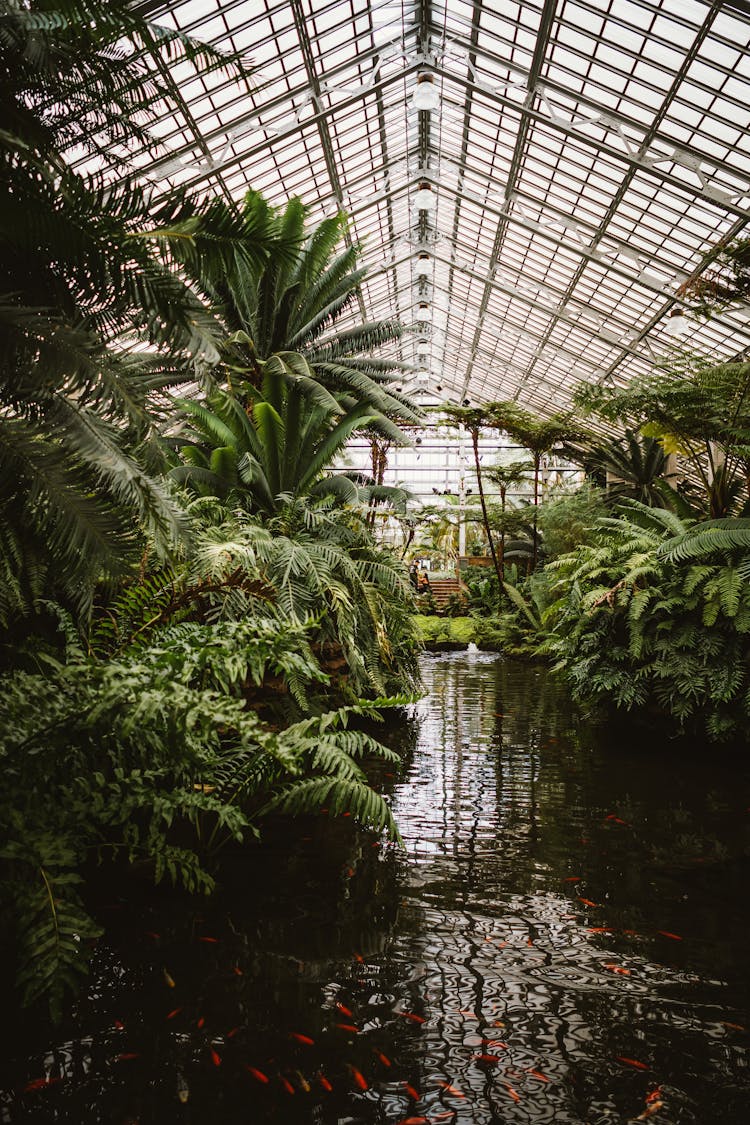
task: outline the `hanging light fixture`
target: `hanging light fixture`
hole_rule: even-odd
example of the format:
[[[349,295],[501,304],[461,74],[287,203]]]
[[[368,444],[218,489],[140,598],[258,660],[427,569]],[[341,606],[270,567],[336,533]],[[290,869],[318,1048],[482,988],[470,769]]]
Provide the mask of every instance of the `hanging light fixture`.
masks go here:
[[[430,319],[430,311],[428,303],[420,303],[415,312],[415,320],[423,322],[428,322]]]
[[[417,277],[429,277],[431,270],[431,260],[429,255],[425,254],[420,254],[417,259],[415,267],[415,273]]]
[[[412,97],[412,107],[419,111],[432,111],[438,109],[440,104],[440,95],[432,74],[426,73],[417,74],[417,84]]]
[[[416,350],[418,356],[425,356],[429,355],[430,349],[429,341],[423,340],[418,341]]]
[[[436,194],[430,184],[425,181],[421,181],[417,190],[413,198],[413,204],[417,210],[431,212],[435,210],[437,202]]]
[[[691,328],[691,324],[683,310],[678,308],[671,311],[666,318],[663,326],[663,330],[670,338],[682,339],[690,333]]]

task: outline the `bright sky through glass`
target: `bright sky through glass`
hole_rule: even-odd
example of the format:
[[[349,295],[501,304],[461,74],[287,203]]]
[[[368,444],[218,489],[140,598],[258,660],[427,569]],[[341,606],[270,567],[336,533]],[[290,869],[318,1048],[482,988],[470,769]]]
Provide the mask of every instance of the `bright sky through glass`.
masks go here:
[[[140,153],[112,154],[114,172],[133,165],[160,190],[176,185],[239,199],[248,186],[262,191],[276,204],[297,193],[309,205],[312,219],[344,207],[370,272],[351,318],[396,316],[420,327],[401,343],[403,358],[416,367],[410,388],[454,401],[517,397],[524,406],[544,413],[566,407],[576,382],[607,379],[625,383],[682,342],[669,329],[681,284],[709,266],[703,255],[744,232],[750,216],[750,5],[681,0],[557,0],[553,2],[390,0],[197,0],[165,4],[151,1],[141,5],[154,19],[218,46],[242,51],[253,64],[253,80],[245,83],[221,73],[199,74],[188,64],[175,65],[163,78],[175,99],[158,127],[165,154],[156,162]],[[740,307],[690,326],[690,342],[701,354],[728,358],[750,347],[750,314]],[[418,81],[431,81],[440,99],[437,109],[419,111],[412,104]],[[418,211],[412,200],[422,185],[436,193],[435,209]],[[417,308],[427,305],[429,319],[417,321]]]

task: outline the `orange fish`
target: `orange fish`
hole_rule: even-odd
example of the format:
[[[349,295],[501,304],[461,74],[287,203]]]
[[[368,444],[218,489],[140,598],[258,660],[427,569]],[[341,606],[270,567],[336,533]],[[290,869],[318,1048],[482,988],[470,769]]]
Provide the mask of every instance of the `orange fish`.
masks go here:
[[[201,1016],[198,1020],[197,1023],[197,1028],[202,1028],[205,1024],[205,1018]]]
[[[175,988],[176,985],[174,980],[165,968],[163,968],[163,974],[164,980],[166,984],[169,988]]]
[[[430,1120],[424,1116],[411,1116],[401,1120],[397,1125],[425,1125]]]
[[[114,1027],[118,1030],[124,1030],[125,1028],[123,1023],[119,1019],[115,1019],[114,1022]]]
[[[64,1079],[59,1076],[53,1077],[47,1076],[47,1077],[36,1079],[29,1082],[24,1088],[24,1092],[32,1092],[60,1082]]]
[[[348,1065],[356,1084],[361,1090],[366,1091],[369,1087],[367,1082],[361,1072],[351,1065]]]
[[[612,963],[607,963],[603,965],[603,969],[604,968],[618,974],[623,975],[631,975],[631,971],[628,969],[617,965]]]
[[[212,1048],[210,1051],[211,1058],[213,1065],[217,1067],[221,1065],[221,1058],[217,1052]]]
[[[323,1074],[319,1074],[318,1077],[319,1082],[322,1088],[328,1092],[332,1092],[333,1088],[331,1083],[329,1081]]]
[[[374,1052],[383,1065],[389,1068],[392,1066],[392,1062],[386,1055],[379,1051],[375,1050]]]
[[[483,1039],[482,1042],[489,1046],[496,1047],[494,1048],[508,1049],[508,1044],[502,1041],[495,1039]]]
[[[598,926],[600,927],[588,927],[586,932],[597,933],[612,933],[613,929],[610,927]]]
[[[531,936],[529,936],[526,943],[529,947],[533,946],[533,942]]]
[[[167,1014],[166,1019],[169,1020],[174,1019],[182,1010],[181,1006],[172,1010]]]
[[[669,938],[673,940],[682,941],[683,939],[682,937],[674,933],[661,930],[656,931],[661,935]]]
[[[415,1101],[420,1101],[420,1095],[414,1086],[410,1085],[408,1082],[404,1082],[403,1085],[405,1090],[410,1097]]]
[[[527,1073],[533,1076],[546,1083],[547,1083],[551,1080],[539,1071],[529,1068],[527,1071]]]
[[[593,908],[599,906],[594,902],[581,896],[577,896],[579,901],[585,905]]]
[[[135,1059],[141,1056],[139,1052],[130,1052],[128,1053],[123,1053],[119,1054],[115,1057],[115,1061],[127,1061]]]
[[[353,1012],[347,1007],[338,1001],[335,1006],[342,1014],[350,1018],[353,1018]]]
[[[616,1056],[617,1060],[625,1064],[641,1070],[646,1070],[650,1069],[647,1065],[637,1060],[621,1056]]]
[[[244,975],[243,971],[237,966],[233,966],[233,971],[236,975],[240,976]]]
[[[425,1018],[415,1014],[415,1013],[404,1011],[400,1011],[395,1014],[419,1024],[422,1024],[426,1022]]]
[[[647,1104],[651,1104],[657,1100],[661,1097],[661,1087],[657,1085],[653,1090],[649,1092],[645,1099]]]
[[[741,1025],[727,1021],[720,1021],[722,1024],[724,1026],[731,1029],[740,1031],[744,1031],[747,1029],[742,1025]]]
[[[438,1085],[454,1096],[462,1098],[466,1096],[450,1084],[441,1080],[438,1080]]]
[[[625,826],[629,826],[628,823],[614,814],[608,814],[604,820],[612,822]]]
[[[359,1029],[355,1025],[351,1024],[344,1023],[338,1022],[335,1026],[340,1029],[345,1030],[351,1032],[355,1034],[359,1034]]]
[[[645,1120],[650,1117],[660,1109],[662,1108],[664,1103],[660,1100],[657,1100],[647,1107],[635,1120]]]
[[[290,1032],[290,1036],[295,1039],[299,1042],[306,1045],[313,1045],[315,1040],[306,1035],[300,1033],[294,1032]]]
[[[264,1084],[268,1084],[269,1080],[268,1076],[260,1070],[245,1063],[245,1069],[258,1081]]]
[[[199,936],[197,940],[206,943],[217,944],[219,940],[214,937],[204,936]]]
[[[230,1039],[236,1036],[241,1029],[239,1027],[235,1027],[226,1033],[225,1039]]]
[[[564,881],[569,882],[577,882],[581,881],[581,877],[577,876],[571,876],[565,878]]]
[[[364,962],[364,958],[358,953],[354,953],[353,956],[355,960],[359,963],[363,963]]]
[[[489,1054],[480,1054],[478,1055],[471,1056],[471,1060],[484,1063],[491,1065],[495,1065],[501,1061],[500,1056]]]
[[[286,1078],[284,1076],[280,1076],[281,1082],[286,1090],[290,1094],[295,1094],[295,1089],[291,1082]]]
[[[504,1087],[514,1102],[519,1103],[521,1099],[520,1095],[515,1091],[513,1087],[506,1083],[504,1083]]]

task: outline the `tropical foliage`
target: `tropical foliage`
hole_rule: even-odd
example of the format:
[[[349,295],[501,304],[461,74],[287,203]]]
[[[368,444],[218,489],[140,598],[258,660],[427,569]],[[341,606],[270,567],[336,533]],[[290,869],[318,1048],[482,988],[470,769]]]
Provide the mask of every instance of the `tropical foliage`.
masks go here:
[[[351,716],[374,711],[366,704],[301,719],[280,730],[245,705],[246,690],[281,675],[303,705],[308,687],[325,680],[301,626],[275,616],[214,626],[185,623],[156,631],[148,644],[133,646],[114,661],[92,662],[74,644],[67,647],[67,662],[46,667],[44,675],[19,671],[5,676],[0,687],[1,753],[6,795],[0,811],[3,840],[0,891],[21,952],[19,980],[29,1001],[46,994],[55,1013],[86,967],[88,940],[99,932],[81,901],[82,865],[92,859],[147,864],[157,881],[166,877],[193,892],[210,892],[214,880],[205,862],[225,840],[240,841],[257,831],[257,822],[274,808],[289,813],[311,812],[325,804],[334,812],[346,810],[377,831],[397,832],[389,808],[368,785],[359,759],[365,755],[394,756],[365,732],[348,728]]]

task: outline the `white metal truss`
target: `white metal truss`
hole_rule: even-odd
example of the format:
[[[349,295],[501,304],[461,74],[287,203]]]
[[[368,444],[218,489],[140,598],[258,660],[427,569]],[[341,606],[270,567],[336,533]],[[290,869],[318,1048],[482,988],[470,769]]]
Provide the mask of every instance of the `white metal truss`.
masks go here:
[[[313,220],[343,208],[369,271],[350,319],[397,316],[415,328],[401,343],[402,357],[415,366],[412,388],[453,401],[515,398],[541,413],[565,409],[577,382],[608,379],[622,385],[675,349],[670,314],[681,308],[680,287],[706,270],[723,245],[742,234],[750,220],[750,4],[710,0],[306,0],[149,0],[137,6],[155,20],[247,57],[252,77],[243,81],[227,72],[199,73],[187,62],[163,68],[159,77],[165,93],[160,156],[124,151],[106,153],[112,175],[135,174],[149,181],[157,194],[176,186],[237,200],[251,186],[276,203],[301,195]],[[706,321],[688,320],[690,349],[720,360],[750,348],[750,314],[738,306]],[[419,187],[431,190],[434,208],[417,210],[413,199]],[[433,108],[414,108],[415,90],[430,85]]]

